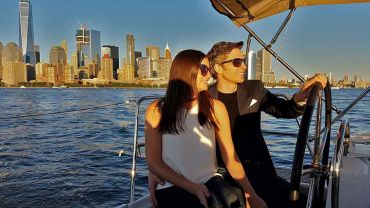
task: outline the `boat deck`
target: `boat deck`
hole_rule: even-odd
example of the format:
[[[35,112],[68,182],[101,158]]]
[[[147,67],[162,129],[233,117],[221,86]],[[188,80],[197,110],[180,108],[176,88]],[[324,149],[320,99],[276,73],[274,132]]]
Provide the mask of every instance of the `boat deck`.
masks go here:
[[[122,205],[116,208],[128,208],[132,207],[139,208],[145,207],[146,208],[151,207],[150,203],[150,199],[149,195],[147,195],[137,200],[132,204],[128,205]],[[302,192],[308,192],[308,184],[310,180],[310,173],[309,169],[305,169],[304,171],[303,169],[301,180],[302,183],[306,184],[305,188],[303,188]],[[291,173],[291,169],[283,168],[276,168],[277,174],[281,177],[289,181],[290,179]]]

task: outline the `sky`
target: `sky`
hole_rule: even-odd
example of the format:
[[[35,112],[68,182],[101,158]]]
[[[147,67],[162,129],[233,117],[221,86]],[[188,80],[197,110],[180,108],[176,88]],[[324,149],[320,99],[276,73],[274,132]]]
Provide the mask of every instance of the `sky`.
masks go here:
[[[79,27],[79,23],[86,24],[93,29],[101,31],[101,45],[114,45],[120,48],[120,57],[126,55],[125,36],[129,33],[135,36],[136,51],[141,51],[145,55],[145,47],[151,44],[160,46],[162,55],[167,42],[174,55],[181,50],[190,48],[200,50],[206,53],[215,42],[222,41],[238,41],[247,39],[248,33],[242,28],[238,28],[226,17],[217,13],[213,8],[209,0],[31,0],[32,7],[35,44],[40,46],[42,61],[48,62],[48,54],[52,46],[59,45],[61,40],[67,40],[69,57],[75,50],[74,38],[75,32]],[[370,81],[370,26],[368,22],[370,18],[370,3],[365,4],[333,5],[298,8],[288,28],[273,47],[287,62],[303,76],[307,74],[311,75],[317,72],[332,72],[334,79],[343,79],[344,73],[349,75],[352,80],[354,73],[364,80]],[[0,40],[4,45],[10,42],[19,42],[18,7],[18,0],[0,0]],[[283,13],[248,25],[266,42],[269,42],[288,13]],[[292,78],[293,76],[272,57],[273,70],[277,73],[278,77]],[[256,41],[252,41],[252,50],[256,51],[262,48]]]

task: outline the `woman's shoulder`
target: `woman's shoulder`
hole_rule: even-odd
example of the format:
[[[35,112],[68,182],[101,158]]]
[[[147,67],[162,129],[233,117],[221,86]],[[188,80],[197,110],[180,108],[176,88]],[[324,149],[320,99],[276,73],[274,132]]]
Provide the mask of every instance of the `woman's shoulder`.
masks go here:
[[[226,110],[224,103],[221,101],[217,99],[213,98],[212,99],[212,103],[213,101],[214,109],[217,110],[215,111],[220,110],[225,108]]]
[[[226,107],[225,106],[223,102],[217,99],[212,98],[214,108],[214,112],[217,117],[221,116],[225,113],[227,113]]]
[[[158,119],[159,116],[160,118],[160,106],[161,100],[155,100],[149,104],[146,110],[146,119],[150,119],[150,120],[154,119]]]

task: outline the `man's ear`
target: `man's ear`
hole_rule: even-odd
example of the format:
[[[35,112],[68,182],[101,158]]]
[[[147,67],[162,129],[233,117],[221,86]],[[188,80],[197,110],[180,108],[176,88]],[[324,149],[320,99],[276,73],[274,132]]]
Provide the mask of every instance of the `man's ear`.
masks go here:
[[[215,64],[214,66],[214,70],[215,70],[217,74],[221,74],[223,72],[223,68],[218,64]]]

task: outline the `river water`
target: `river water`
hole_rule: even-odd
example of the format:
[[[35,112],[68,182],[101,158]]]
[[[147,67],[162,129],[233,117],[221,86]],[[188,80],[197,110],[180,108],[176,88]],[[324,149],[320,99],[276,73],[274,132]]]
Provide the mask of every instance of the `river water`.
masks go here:
[[[160,89],[78,89],[74,88],[64,89],[14,89],[1,88],[0,93],[0,207],[113,207],[129,202],[129,191],[131,160],[135,105],[126,101],[132,101],[142,96],[154,95],[163,96],[164,90]],[[290,167],[296,138],[292,137],[265,134],[265,137],[272,155],[275,165],[281,167]],[[370,135],[370,96],[368,95],[345,116],[351,121],[351,135],[356,136]],[[263,114],[263,129],[284,132],[297,132],[297,125],[295,120],[276,119]],[[353,89],[341,90],[332,90],[334,104],[340,109],[344,109],[361,91]],[[138,173],[136,181],[136,198],[148,193],[146,189],[146,160],[138,158]],[[296,89],[271,89],[275,93],[293,94]],[[143,127],[141,124],[139,136],[142,143]],[[337,124],[336,124],[332,134],[335,139]],[[145,102],[140,112],[145,111]],[[307,154],[307,160],[311,157]],[[80,111],[74,110],[85,109]]]

